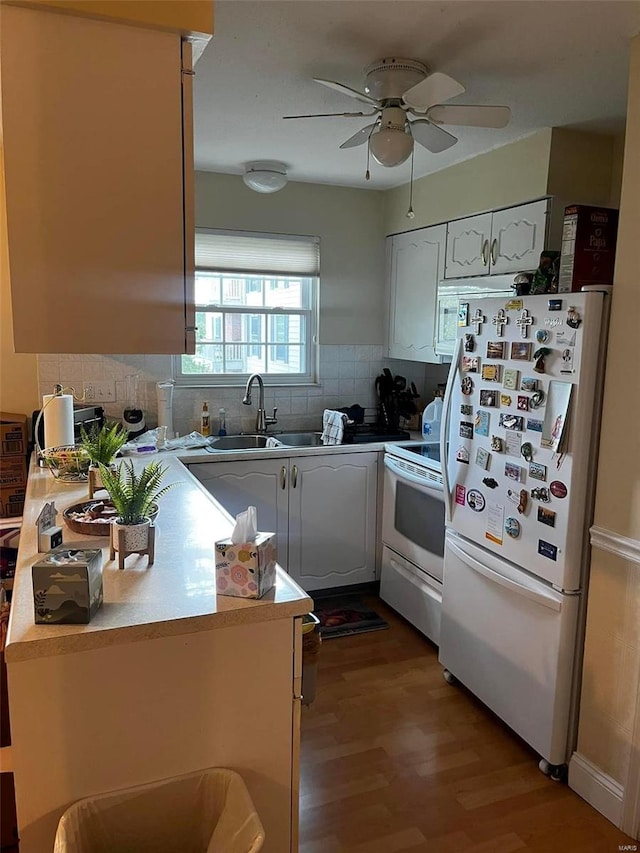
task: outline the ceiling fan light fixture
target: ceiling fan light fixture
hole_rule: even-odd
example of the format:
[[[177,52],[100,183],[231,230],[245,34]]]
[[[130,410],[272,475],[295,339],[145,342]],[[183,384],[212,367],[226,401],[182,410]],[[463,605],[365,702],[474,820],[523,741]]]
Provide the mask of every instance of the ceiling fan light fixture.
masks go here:
[[[390,167],[400,165],[408,159],[413,149],[413,139],[411,135],[400,129],[383,127],[371,134],[370,141],[370,149],[373,157],[381,166]]]
[[[264,193],[271,193],[276,192],[284,188],[288,181],[287,172],[285,164],[274,161],[258,161],[246,164],[243,179],[245,185],[257,192]]]

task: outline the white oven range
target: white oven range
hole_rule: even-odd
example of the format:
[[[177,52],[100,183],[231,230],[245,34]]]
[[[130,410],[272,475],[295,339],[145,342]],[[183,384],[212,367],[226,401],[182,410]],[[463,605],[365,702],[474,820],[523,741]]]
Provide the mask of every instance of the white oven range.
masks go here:
[[[435,643],[439,644],[441,611],[445,522],[445,508],[439,444],[414,441],[387,443],[385,447],[382,539],[383,543],[380,597]]]

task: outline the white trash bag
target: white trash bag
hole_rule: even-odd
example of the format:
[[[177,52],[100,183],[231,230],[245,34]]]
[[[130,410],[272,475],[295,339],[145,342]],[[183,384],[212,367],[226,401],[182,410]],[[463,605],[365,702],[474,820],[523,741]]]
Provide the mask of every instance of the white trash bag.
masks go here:
[[[222,768],[212,768],[185,775],[80,800],[64,813],[59,823],[55,840],[54,853],[257,853],[263,846],[264,831],[242,777],[236,772]]]

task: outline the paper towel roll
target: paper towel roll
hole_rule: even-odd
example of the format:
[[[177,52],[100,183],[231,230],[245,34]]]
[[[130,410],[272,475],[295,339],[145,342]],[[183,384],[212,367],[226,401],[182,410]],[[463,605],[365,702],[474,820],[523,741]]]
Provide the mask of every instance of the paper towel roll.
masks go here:
[[[44,447],[48,448],[75,444],[73,408],[73,396],[69,394],[60,395],[43,395]]]

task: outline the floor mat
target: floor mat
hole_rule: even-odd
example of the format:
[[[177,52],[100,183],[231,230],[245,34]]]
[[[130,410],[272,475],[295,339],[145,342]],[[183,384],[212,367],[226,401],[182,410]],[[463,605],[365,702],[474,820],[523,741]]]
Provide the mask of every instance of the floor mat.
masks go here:
[[[316,599],[313,612],[320,621],[320,632],[323,639],[328,639],[336,637],[389,628],[388,623],[357,595],[338,596]]]

